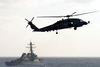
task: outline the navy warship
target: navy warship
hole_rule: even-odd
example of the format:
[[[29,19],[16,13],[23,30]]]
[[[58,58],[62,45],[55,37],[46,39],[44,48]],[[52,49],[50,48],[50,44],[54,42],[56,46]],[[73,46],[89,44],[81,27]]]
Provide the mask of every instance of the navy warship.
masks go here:
[[[32,48],[36,48],[34,47],[32,47],[32,45],[33,45],[31,41],[30,40],[30,45],[29,43],[30,47],[26,47],[29,48],[30,48],[30,52],[28,53],[23,53],[21,57],[19,59],[13,60],[9,62],[5,62],[6,65],[8,66],[21,65],[41,65],[41,63],[43,59],[39,59],[37,55],[34,53],[33,52]]]

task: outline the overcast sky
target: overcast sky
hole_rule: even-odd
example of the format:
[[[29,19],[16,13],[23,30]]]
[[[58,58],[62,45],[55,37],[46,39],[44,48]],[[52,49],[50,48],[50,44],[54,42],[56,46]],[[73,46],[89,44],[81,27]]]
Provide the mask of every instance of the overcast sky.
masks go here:
[[[14,56],[19,56],[24,52],[28,52],[28,49],[26,49],[27,44],[30,42],[30,38],[31,40],[36,48],[35,47],[34,52],[39,56],[51,56],[74,57],[100,57],[100,22],[100,10],[99,6],[100,2],[99,0],[0,0],[0,55],[1,57]],[[31,27],[26,28],[27,22],[25,19],[26,18],[30,21],[32,17],[36,17],[35,18],[33,21],[34,24],[39,28],[47,26],[52,24],[59,20],[63,19],[61,18],[36,18],[37,16],[44,15],[66,15],[74,13],[72,12],[77,12],[76,14],[84,13],[86,12],[90,12],[93,11],[99,11],[99,12],[89,14],[75,17],[72,18],[79,18],[85,21],[90,21],[90,24],[86,25],[87,26],[80,27],[76,30],[73,30],[73,28],[69,29],[65,29],[61,30],[58,31],[59,34],[56,34],[56,31],[46,32],[31,32],[33,31],[29,28]]]

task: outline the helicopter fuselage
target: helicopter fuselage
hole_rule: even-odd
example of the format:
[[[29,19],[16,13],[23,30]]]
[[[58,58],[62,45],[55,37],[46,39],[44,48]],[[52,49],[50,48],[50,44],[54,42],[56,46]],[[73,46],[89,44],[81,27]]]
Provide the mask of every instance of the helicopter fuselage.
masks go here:
[[[41,31],[39,32],[51,31],[54,30],[52,31],[57,30],[68,28],[72,28],[73,26],[75,31],[77,28],[78,27],[82,27],[80,26],[87,25],[89,22],[90,21],[86,22],[80,19],[76,18],[71,18],[69,19],[64,19],[60,20],[53,24],[39,29],[40,28],[38,28],[31,22],[28,23],[33,30],[34,28],[34,31]]]
[[[84,14],[90,14],[90,13],[94,13],[99,11],[92,11],[93,12],[81,13],[81,14],[75,14],[76,12],[73,13],[69,15],[66,15],[64,16],[64,15],[61,15],[61,16],[39,16],[37,18],[63,18],[63,17],[67,17],[68,19],[62,19],[62,20],[60,20],[53,24],[42,28],[38,28],[32,23],[32,20],[34,19],[34,17],[31,19],[31,21],[28,20],[27,19],[24,20],[28,21],[28,25],[26,27],[28,27],[29,24],[32,30],[33,29],[33,31],[37,31],[37,32],[40,31],[40,32],[44,32],[47,31],[48,32],[48,31],[52,31],[52,30],[54,31],[55,30],[57,31],[57,30],[60,30],[60,29],[71,28],[74,27],[74,30],[76,30],[77,29],[77,27],[82,27],[83,25],[86,25],[90,23],[90,21],[88,21],[88,22],[84,21],[78,18],[69,18],[74,16],[84,15]],[[55,33],[58,34],[58,32]],[[74,14],[75,14],[75,15]]]

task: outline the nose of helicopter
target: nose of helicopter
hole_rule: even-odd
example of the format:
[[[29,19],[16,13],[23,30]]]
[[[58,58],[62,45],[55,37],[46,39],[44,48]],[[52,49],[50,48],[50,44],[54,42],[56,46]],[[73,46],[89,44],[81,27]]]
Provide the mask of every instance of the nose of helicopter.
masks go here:
[[[90,23],[90,21],[86,22],[83,22],[84,25],[86,25]]]

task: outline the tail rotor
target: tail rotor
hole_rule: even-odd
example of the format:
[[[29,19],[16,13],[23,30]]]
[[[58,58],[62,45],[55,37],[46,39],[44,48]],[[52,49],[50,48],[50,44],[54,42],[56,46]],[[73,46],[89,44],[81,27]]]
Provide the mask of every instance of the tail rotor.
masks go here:
[[[28,21],[28,26],[27,24],[26,29],[29,25],[29,23],[33,23],[32,22],[34,18],[34,17],[30,20],[32,21],[30,21],[26,19],[24,20]]]
[[[31,23],[33,21],[34,17],[31,19]]]

